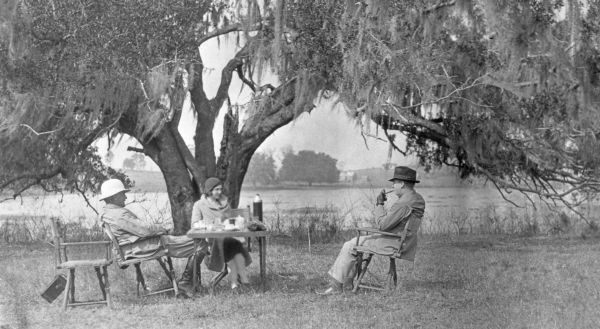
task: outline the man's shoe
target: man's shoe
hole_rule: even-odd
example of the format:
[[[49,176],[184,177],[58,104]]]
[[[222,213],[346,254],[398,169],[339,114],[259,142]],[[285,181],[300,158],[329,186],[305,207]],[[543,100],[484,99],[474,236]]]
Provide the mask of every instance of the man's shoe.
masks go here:
[[[191,282],[186,280],[181,280],[178,282],[178,286],[179,290],[186,292],[188,295],[193,292],[193,286]]]
[[[330,287],[323,291],[317,291],[316,293],[319,295],[336,295],[342,293],[342,290],[338,288],[334,287]]]
[[[176,298],[183,299],[187,299],[191,298],[190,294],[184,290],[179,290],[177,295]]]

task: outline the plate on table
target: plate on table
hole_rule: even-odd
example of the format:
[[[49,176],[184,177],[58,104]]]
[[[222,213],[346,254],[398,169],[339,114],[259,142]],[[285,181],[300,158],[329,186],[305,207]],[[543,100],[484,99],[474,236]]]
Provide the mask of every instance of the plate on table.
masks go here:
[[[239,228],[234,225],[226,224],[223,229],[225,231],[239,231]]]

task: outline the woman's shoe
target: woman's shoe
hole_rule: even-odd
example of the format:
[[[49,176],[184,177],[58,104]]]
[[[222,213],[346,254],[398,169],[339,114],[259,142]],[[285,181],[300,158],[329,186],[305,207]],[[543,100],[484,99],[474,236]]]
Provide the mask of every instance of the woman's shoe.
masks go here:
[[[329,285],[329,286],[326,290],[322,291],[317,291],[316,293],[320,295],[332,295],[339,294],[343,292],[343,286],[341,283],[337,282],[335,282],[332,280]]]
[[[334,287],[330,287],[323,291],[317,291],[316,293],[319,295],[336,295],[342,293],[342,290]]]

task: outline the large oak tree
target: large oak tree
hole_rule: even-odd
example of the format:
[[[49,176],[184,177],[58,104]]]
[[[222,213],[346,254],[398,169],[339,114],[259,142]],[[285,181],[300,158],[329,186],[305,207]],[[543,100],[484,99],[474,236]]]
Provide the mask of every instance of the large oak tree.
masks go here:
[[[165,179],[176,231],[183,232],[188,228],[193,202],[198,199],[202,184],[208,176],[222,177],[233,207],[237,205],[242,181],[253,153],[268,136],[303,111],[312,109],[313,89],[302,87],[314,82],[314,78],[299,71],[281,77],[281,84],[262,86],[253,81],[267,68],[277,69],[278,64],[270,54],[276,22],[270,2],[181,0],[177,1],[98,1],[94,0],[38,1],[3,0],[0,24],[0,138],[2,153],[0,159],[0,189],[12,188],[14,198],[33,185],[49,191],[68,189],[83,192],[96,189],[105,177],[119,174],[103,166],[92,143],[100,138],[114,139],[123,134],[134,137],[143,147],[131,149],[144,153],[158,165]],[[238,51],[222,70],[218,89],[214,97],[207,97],[203,82],[204,65],[198,50],[205,42],[228,35],[237,38]],[[191,153],[178,130],[184,100],[189,96],[197,120],[194,139],[196,148]],[[250,104],[242,108],[229,104],[229,88],[234,75],[242,80],[255,96]],[[222,140],[218,159],[214,150],[213,130],[219,111],[226,111]],[[241,121],[240,110],[245,111],[245,120]]]
[[[233,2],[237,7],[220,1],[76,1],[4,1],[12,10],[0,13],[1,136],[2,187],[13,186],[17,193],[36,183],[48,189],[67,187],[83,189],[96,186],[104,170],[90,145],[95,139],[115,131],[134,136],[165,174],[175,225],[181,231],[187,228],[191,204],[198,196],[193,181],[201,182],[210,174],[226,179],[225,187],[235,206],[245,171],[253,152],[268,135],[303,111],[312,109],[312,101],[318,94],[337,98],[364,127],[364,135],[376,135],[365,122],[374,121],[399,152],[417,155],[426,166],[445,164],[459,167],[462,175],[484,175],[502,190],[530,192],[575,208],[583,198],[572,199],[574,190],[593,195],[599,188],[598,162],[600,58],[600,27],[596,19],[600,11],[599,1],[512,0],[317,0],[310,2],[288,0]],[[238,31],[240,50],[225,67],[216,96],[209,99],[204,92],[198,46],[212,38]],[[255,92],[255,99],[244,109],[247,119],[242,123],[237,106],[228,106],[219,159],[215,156],[212,135],[216,116],[228,100],[227,89],[235,73]],[[189,152],[177,130],[183,101],[189,92],[197,117],[194,154]],[[266,68],[274,70],[282,83],[277,86],[258,86],[253,79]],[[407,136],[403,146],[395,132]]]

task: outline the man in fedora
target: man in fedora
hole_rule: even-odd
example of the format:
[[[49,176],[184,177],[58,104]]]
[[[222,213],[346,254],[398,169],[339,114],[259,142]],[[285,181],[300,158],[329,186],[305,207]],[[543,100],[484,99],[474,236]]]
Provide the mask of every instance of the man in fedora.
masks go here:
[[[127,197],[125,193],[129,191],[119,179],[110,179],[101,184],[101,194],[100,199],[106,203],[101,214],[100,219],[104,224],[109,226],[124,254],[126,260],[130,259],[150,257],[157,254],[166,248],[169,256],[177,258],[189,258],[179,284],[183,291],[187,293],[191,287],[192,276],[194,263],[198,266],[203,259],[207,246],[201,245],[199,250],[195,250],[193,239],[183,236],[177,236],[169,235],[167,230],[161,226],[148,224],[142,221],[132,212],[124,207]],[[195,253],[198,253],[197,262],[193,261]]]
[[[398,196],[398,200],[386,211],[384,204],[387,199],[384,190],[378,195],[375,210],[375,226],[378,230],[398,234],[402,233],[407,224],[407,236],[400,251],[398,250],[398,238],[379,235],[362,236],[358,245],[369,247],[370,249],[393,254],[397,252],[401,253],[401,259],[413,261],[415,256],[417,243],[417,231],[420,225],[425,209],[425,201],[414,189],[415,184],[418,183],[415,170],[404,166],[400,166],[395,168],[393,177],[389,180],[393,185],[393,192]],[[357,244],[356,237],[345,243],[328,273],[330,277],[330,286],[324,291],[318,293],[326,295],[342,292],[344,286],[351,286],[355,275],[355,255],[352,248]]]

